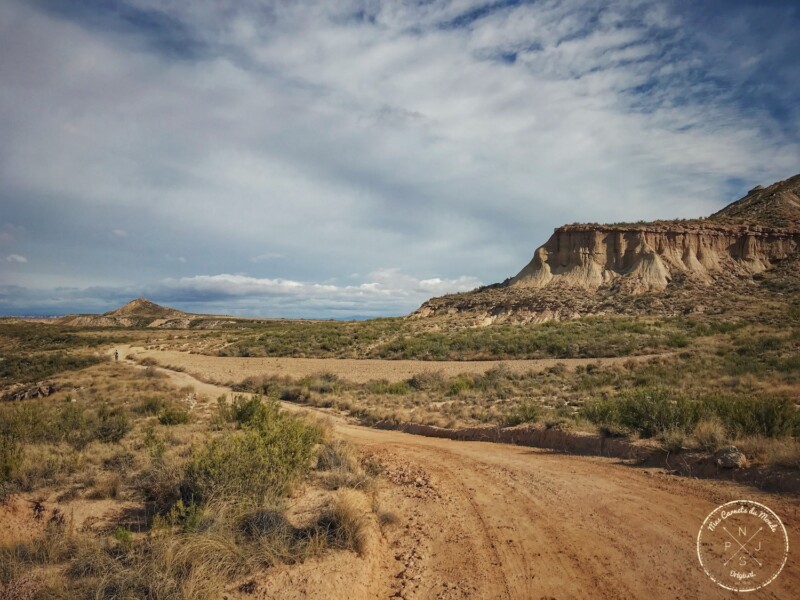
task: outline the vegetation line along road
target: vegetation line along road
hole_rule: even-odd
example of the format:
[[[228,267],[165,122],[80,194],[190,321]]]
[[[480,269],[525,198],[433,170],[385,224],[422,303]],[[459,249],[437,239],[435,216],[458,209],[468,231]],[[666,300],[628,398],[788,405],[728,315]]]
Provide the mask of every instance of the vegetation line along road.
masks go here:
[[[798,510],[793,500],[728,483],[670,477],[661,471],[626,467],[608,459],[552,455],[534,450],[502,445],[434,439],[361,427],[333,417],[334,433],[382,459],[391,486],[385,501],[403,518],[408,517],[412,539],[386,531],[380,551],[404,557],[411,554],[410,545],[421,548],[411,565],[402,566],[416,577],[414,589],[423,596],[454,589],[474,597],[521,597],[554,589],[579,591],[595,585],[597,598],[628,596],[673,597],[671,590],[680,589],[698,597],[713,597],[714,586],[695,566],[693,539],[703,518],[721,499],[741,495],[758,498],[790,516]],[[800,582],[800,571],[790,566],[775,589],[779,594]],[[186,382],[186,373],[166,372],[177,381]],[[392,579],[391,566],[378,575]],[[644,548],[659,548],[659,552],[643,552]]]

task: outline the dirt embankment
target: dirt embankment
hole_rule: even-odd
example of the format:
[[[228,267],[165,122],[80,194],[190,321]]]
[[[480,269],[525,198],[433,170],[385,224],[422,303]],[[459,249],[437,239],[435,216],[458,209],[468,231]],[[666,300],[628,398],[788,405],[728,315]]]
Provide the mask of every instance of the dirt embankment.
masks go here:
[[[699,480],[672,476],[662,469],[637,467],[610,458],[569,456],[530,448],[483,442],[463,442],[360,427],[331,416],[336,434],[358,445],[382,465],[387,483],[377,497],[383,510],[392,512],[396,523],[377,530],[368,555],[337,554],[300,565],[265,572],[258,580],[257,594],[245,597],[303,597],[352,598],[355,590],[364,598],[434,598],[438,599],[509,598],[730,598],[732,594],[718,587],[701,570],[696,553],[696,537],[703,520],[717,505],[742,497],[766,504],[782,518],[792,541],[800,536],[800,502],[796,496],[769,494],[732,482]],[[758,598],[781,599],[795,598],[800,585],[800,568],[792,553],[780,577],[758,593]],[[165,371],[181,385],[192,383],[187,374]],[[205,385],[200,388],[207,394],[228,393],[227,388]],[[289,410],[304,410],[289,404]]]

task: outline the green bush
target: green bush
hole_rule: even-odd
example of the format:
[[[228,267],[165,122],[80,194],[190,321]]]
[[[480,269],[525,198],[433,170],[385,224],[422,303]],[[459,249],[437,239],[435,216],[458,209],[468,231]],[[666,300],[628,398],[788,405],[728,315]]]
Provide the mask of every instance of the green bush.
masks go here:
[[[76,356],[60,352],[55,353],[36,353],[5,355],[0,363],[0,385],[15,383],[35,382],[47,378],[64,371],[82,369],[101,362],[102,358],[95,356]]]
[[[457,396],[474,388],[474,381],[470,376],[462,375],[451,380],[448,389],[448,395],[453,396]]]
[[[280,411],[277,400],[263,401],[258,395],[248,399],[238,396],[230,408],[231,420],[238,422],[244,430],[226,434],[212,441],[195,453],[187,468],[184,486],[184,496],[203,503],[214,497],[226,495],[249,498],[260,503],[266,498],[274,498],[285,494],[292,483],[309,468],[315,445],[321,440],[321,431],[316,427]]]
[[[758,435],[768,437],[800,436],[800,412],[789,398],[772,396],[764,398],[757,398],[746,396],[714,396],[703,399],[704,408],[707,414],[718,416],[730,432],[738,436]]]
[[[121,409],[109,409],[103,405],[98,411],[91,411],[75,403],[58,404],[41,400],[20,402],[0,407],[0,436],[11,436],[25,443],[41,443],[52,444],[67,443],[77,450],[83,449],[91,442],[96,440],[106,443],[117,443],[131,430],[132,425],[126,412]]]
[[[420,391],[437,390],[441,389],[444,383],[444,378],[441,372],[435,371],[431,372],[424,372],[413,375],[407,382],[408,386],[413,389]]]
[[[693,400],[661,388],[646,388],[624,393],[614,398],[596,400],[586,403],[581,414],[590,421],[600,425],[615,425],[637,432],[644,437],[652,437],[660,433],[676,430],[687,432],[692,431],[700,420],[719,420],[730,434],[737,436],[755,435],[769,437],[800,436],[800,413],[790,399],[783,397],[756,398],[747,396],[720,395],[703,397]]]
[[[271,402],[267,403],[263,402],[261,395],[254,395],[249,398],[245,396],[237,395],[232,402],[227,408],[228,412],[227,417],[228,421],[235,422],[242,426],[247,426],[267,421],[276,418],[279,411],[277,403]]]
[[[396,395],[406,395],[410,390],[408,383],[404,381],[394,382],[390,382],[386,380],[377,380],[371,381],[367,384],[367,390],[371,393],[375,394]]]
[[[525,423],[534,423],[539,419],[541,412],[541,406],[533,400],[525,400],[517,405],[513,411],[506,417],[505,422],[506,426],[513,426]]]
[[[157,397],[149,397],[142,401],[140,405],[133,410],[141,414],[156,415],[164,409],[167,403],[163,398]]]
[[[158,419],[160,424],[167,426],[179,425],[188,423],[190,420],[190,414],[185,408],[174,405],[169,405],[164,408],[159,415]]]

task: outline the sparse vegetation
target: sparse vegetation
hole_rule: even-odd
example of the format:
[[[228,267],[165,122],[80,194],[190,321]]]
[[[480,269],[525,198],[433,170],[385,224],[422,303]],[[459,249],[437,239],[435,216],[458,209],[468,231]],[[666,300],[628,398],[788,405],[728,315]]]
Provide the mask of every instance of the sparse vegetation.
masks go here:
[[[326,490],[367,485],[372,476],[361,469],[356,450],[326,439],[321,425],[284,413],[273,398],[237,396],[230,404],[220,403],[216,420],[190,420],[179,398],[186,393],[127,365],[105,363],[86,370],[77,381],[60,380],[59,391],[49,398],[0,404],[0,500],[7,501],[12,495],[58,490],[58,503],[122,500],[141,502],[144,517],[126,518],[124,512],[108,525],[93,528],[91,520],[78,527],[63,508],[34,503],[36,518],[48,523],[43,529],[33,528],[29,540],[0,547],[0,594],[26,586],[38,597],[89,597],[218,598],[232,580],[270,565],[299,562],[328,550],[363,549],[363,506]],[[317,463],[328,465],[315,470],[311,482],[328,495],[300,519],[287,507],[287,493],[314,469]],[[330,448],[339,448],[340,465],[332,468]],[[327,482],[333,472],[342,472],[339,486]],[[321,449],[327,458],[315,459]]]
[[[521,327],[514,325],[494,325],[482,328],[464,328],[447,331],[426,331],[411,322],[400,319],[380,319],[362,322],[285,322],[264,324],[218,351],[220,356],[260,356],[453,360],[602,357],[644,354],[666,349],[687,347],[690,342],[689,333],[683,331],[679,321],[655,321],[651,323],[627,318],[589,318],[574,322],[550,322],[534,327]]]
[[[101,362],[102,358],[92,355],[76,356],[60,352],[54,353],[32,353],[4,356],[0,363],[0,386],[12,383],[24,383],[38,381],[65,371],[82,369]]]
[[[0,404],[0,500],[49,492],[62,503],[117,501],[142,507],[134,516],[121,514],[97,526],[74,527],[67,510],[41,517],[54,522],[26,542],[0,549],[0,586],[20,581],[21,574],[39,574],[39,595],[59,598],[70,593],[94,597],[219,597],[232,583],[267,565],[299,562],[328,550],[365,551],[365,533],[369,519],[386,526],[398,518],[368,505],[364,493],[375,494],[375,469],[352,445],[327,437],[323,426],[281,411],[280,399],[352,414],[364,423],[424,423],[443,427],[520,426],[597,431],[604,435],[650,438],[670,453],[691,449],[711,453],[733,442],[753,461],[800,469],[798,406],[800,321],[792,310],[780,319],[750,323],[735,318],[686,317],[664,320],[600,319],[522,327],[501,326],[459,331],[421,331],[417,325],[393,319],[364,323],[276,323],[243,326],[240,331],[145,332],[148,345],[162,347],[236,353],[318,356],[360,356],[439,359],[598,356],[661,353],[637,360],[565,362],[525,373],[504,368],[447,376],[433,370],[399,381],[379,379],[359,384],[325,371],[308,377],[250,377],[235,386],[242,394],[214,402],[171,387],[153,359],[140,362],[146,369],[103,361],[81,345],[84,335],[0,336],[0,345],[17,357],[19,340],[32,340],[31,353],[47,359],[31,372],[50,373],[56,392],[48,397]],[[307,498],[317,498],[300,513],[292,511],[296,496]]]

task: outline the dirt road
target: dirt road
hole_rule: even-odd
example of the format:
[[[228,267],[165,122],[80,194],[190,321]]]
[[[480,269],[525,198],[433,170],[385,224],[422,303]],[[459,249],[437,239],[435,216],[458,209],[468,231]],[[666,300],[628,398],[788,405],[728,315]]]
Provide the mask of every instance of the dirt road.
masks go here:
[[[317,358],[253,357],[218,357],[171,350],[148,350],[140,347],[120,346],[120,354],[123,358],[133,351],[140,358],[155,358],[162,364],[181,368],[206,380],[227,383],[235,383],[252,376],[286,376],[298,378],[325,373],[332,373],[343,379],[357,383],[381,379],[392,381],[403,381],[419,373],[438,372],[445,376],[453,376],[463,373],[483,373],[494,368],[501,367],[516,373],[538,372],[562,363],[568,370],[591,364],[615,364],[627,361],[645,361],[658,355],[646,355],[630,357],[557,359],[470,361],[437,361]]]
[[[767,505],[783,519],[790,538],[789,560],[780,576],[767,587],[747,596],[753,598],[796,598],[800,582],[796,545],[800,539],[800,503],[796,497],[767,494],[736,484],[672,476],[659,469],[642,469],[613,459],[567,456],[528,448],[476,442],[459,442],[370,429],[333,419],[336,434],[355,443],[383,465],[388,483],[379,496],[381,508],[397,515],[397,524],[382,529],[372,557],[354,558],[358,566],[318,562],[277,570],[263,597],[363,598],[507,598],[733,598],[739,595],[719,588],[701,570],[696,553],[697,533],[704,519],[715,507],[729,500],[747,498]],[[180,386],[192,382],[187,374],[170,374]],[[224,393],[226,388],[204,385],[201,393]]]

